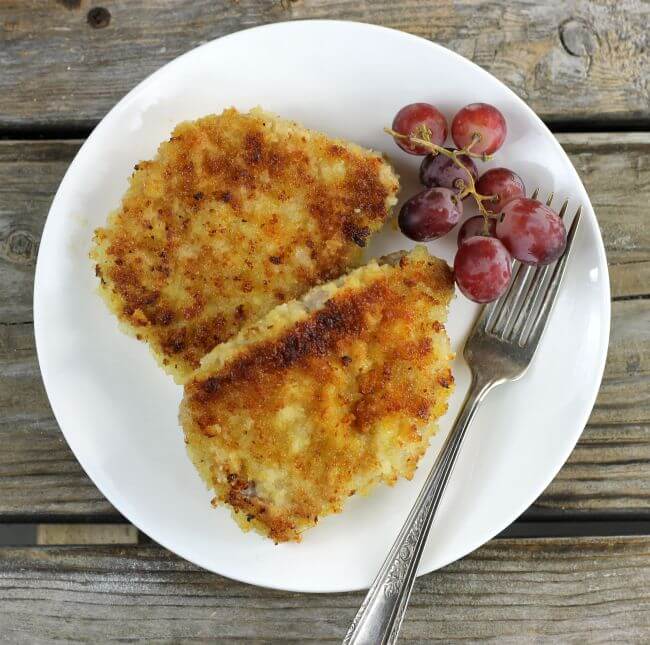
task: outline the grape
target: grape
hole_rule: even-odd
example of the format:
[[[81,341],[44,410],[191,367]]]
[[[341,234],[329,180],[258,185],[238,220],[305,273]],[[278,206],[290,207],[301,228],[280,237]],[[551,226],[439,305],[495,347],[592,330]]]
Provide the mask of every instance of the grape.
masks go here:
[[[462,203],[452,189],[438,187],[426,189],[407,200],[401,208],[398,219],[400,229],[409,238],[416,241],[431,241],[449,232],[458,222],[462,214]]]
[[[429,131],[431,142],[437,145],[443,145],[447,137],[448,127],[444,115],[433,105],[426,103],[412,103],[399,110],[392,123],[392,129],[401,134],[410,135],[422,138],[421,130],[424,125]],[[395,138],[397,145],[405,151],[411,154],[422,155],[426,154],[429,150],[421,145],[414,144],[407,140]]]
[[[512,256],[526,264],[547,264],[558,258],[564,250],[566,243],[566,231],[563,223],[559,216],[548,207],[539,201],[524,197],[517,197],[507,202],[502,209],[502,216],[497,220],[496,234],[510,252]]]
[[[463,294],[469,299],[479,303],[491,302],[503,294],[508,286],[511,276],[511,257],[504,245],[496,238],[481,236],[468,237],[460,246],[454,260],[454,272],[456,283]]]
[[[479,137],[471,148],[472,152],[482,154],[491,154],[500,148],[505,139],[507,131],[506,121],[500,111],[492,105],[484,103],[473,103],[462,108],[454,117],[451,128],[452,138],[458,148],[464,148],[472,142],[475,136]]]
[[[458,246],[460,246],[464,241],[470,237],[485,235],[484,222],[484,217],[479,215],[467,219],[460,228],[457,239]],[[488,218],[488,230],[489,236],[494,237],[496,236],[496,220],[493,218]]]
[[[522,180],[517,174],[506,168],[491,168],[481,176],[476,185],[477,192],[482,195],[495,195],[496,199],[483,201],[483,205],[488,212],[493,213],[500,213],[503,206],[506,202],[515,197],[525,196],[525,188]]]
[[[423,160],[420,167],[420,180],[423,185],[431,187],[436,186],[444,187],[454,189],[458,192],[468,184],[469,178],[467,172],[454,163],[454,161],[442,153],[435,154],[428,154]],[[458,159],[470,172],[475,182],[478,177],[478,172],[475,164],[471,158],[466,155],[459,155]]]

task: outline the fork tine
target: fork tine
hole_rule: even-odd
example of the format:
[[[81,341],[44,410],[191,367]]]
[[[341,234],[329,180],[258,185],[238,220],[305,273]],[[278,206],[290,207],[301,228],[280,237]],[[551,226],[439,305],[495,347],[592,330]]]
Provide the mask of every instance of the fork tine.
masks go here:
[[[482,328],[484,332],[509,340],[517,333],[521,334],[530,316],[530,312],[543,286],[549,267],[540,267],[534,268],[515,261],[513,265],[513,274],[509,285],[505,293],[498,299],[485,307],[476,322],[474,329]],[[558,216],[563,217],[569,201],[565,199]],[[545,202],[550,207],[555,194],[551,192]],[[536,199],[540,193],[537,187],[532,194],[531,198]]]
[[[532,272],[532,267],[523,264],[518,267],[516,275],[512,278],[508,293],[503,297],[506,299],[499,318],[495,321],[493,329],[491,333],[503,339],[507,337],[512,322],[518,318],[519,312],[523,303],[522,294],[526,293],[529,289],[529,279]]]
[[[533,269],[532,279],[528,282],[528,287],[523,297],[523,303],[521,308],[518,313],[506,338],[509,341],[516,337],[521,338],[525,327],[530,318],[530,314],[534,304],[542,288],[548,267],[544,266],[538,266]]]
[[[579,207],[574,217],[568,234],[566,248],[563,254],[554,267],[553,272],[547,286],[541,303],[526,338],[521,337],[519,345],[523,345],[528,344],[536,346],[539,341],[544,330],[557,295],[566,267],[567,262],[581,217],[582,207]]]
[[[523,304],[506,339],[511,340],[517,336],[522,339],[527,322],[529,322],[534,305],[537,301],[545,280],[546,276],[549,271],[549,266],[539,266],[534,269],[532,278],[528,285],[528,289],[524,295]],[[563,219],[568,205],[568,199],[565,199],[558,214],[561,219]]]
[[[490,312],[486,320],[485,328],[488,333],[497,333],[504,327],[500,324],[504,316],[507,321],[514,301],[512,295],[515,291],[515,286],[518,282],[520,275],[526,269],[520,263],[515,261],[512,266],[512,274],[510,282],[504,294],[496,300],[494,308]]]

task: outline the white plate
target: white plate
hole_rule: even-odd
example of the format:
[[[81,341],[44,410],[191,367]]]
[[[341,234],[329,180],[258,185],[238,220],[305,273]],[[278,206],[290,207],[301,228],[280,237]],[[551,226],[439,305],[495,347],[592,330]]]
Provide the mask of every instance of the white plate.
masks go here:
[[[96,280],[88,254],[92,232],[118,204],[135,162],[152,156],[177,122],[235,106],[243,110],[259,105],[306,125],[388,153],[402,178],[403,197],[415,192],[418,158],[403,154],[382,131],[403,104],[424,99],[438,105],[450,119],[459,107],[478,100],[498,105],[508,119],[509,135],[494,164],[513,167],[527,184],[571,198],[570,213],[581,203],[585,213],[556,310],[534,366],[522,381],[500,387],[489,396],[472,427],[421,562],[419,574],[432,571],[471,552],[507,526],[537,498],[565,462],[586,423],[600,383],[606,355],[610,317],[608,272],[596,218],[578,175],[551,133],[515,94],[483,70],[458,55],[422,39],[396,31],[358,23],[311,21],[276,24],[233,34],[190,51],[149,77],[116,105],[93,132],[69,168],[52,205],[43,234],[35,279],[35,331],[42,375],[54,413],[73,452],[99,489],[124,516],[162,545],[206,569],[250,583],[289,590],[317,592],[355,590],[369,585],[400,527],[455,416],[468,384],[468,369],[459,357],[454,368],[458,386],[440,431],[413,481],[378,489],[368,498],[351,499],[343,514],[327,518],[305,534],[303,543],[276,545],[254,533],[242,534],[225,509],[211,509],[209,496],[186,455],[176,411],[182,392],[156,365],[146,346],[123,334],[95,292]],[[448,328],[455,349],[459,351],[478,308],[459,296],[453,303]],[[370,247],[373,254],[411,246],[402,235],[388,227]],[[432,252],[451,261],[455,245],[455,234],[430,245]]]

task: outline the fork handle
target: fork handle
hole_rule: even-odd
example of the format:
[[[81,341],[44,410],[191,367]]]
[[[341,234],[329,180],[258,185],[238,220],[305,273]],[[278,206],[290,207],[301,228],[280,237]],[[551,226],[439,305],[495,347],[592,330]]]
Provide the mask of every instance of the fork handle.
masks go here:
[[[396,642],[414,582],[419,562],[434,518],[467,430],[480,403],[496,382],[480,379],[473,375],[471,386],[453,427],[447,438],[405,523],[359,609],[343,641],[344,645],[390,645]]]

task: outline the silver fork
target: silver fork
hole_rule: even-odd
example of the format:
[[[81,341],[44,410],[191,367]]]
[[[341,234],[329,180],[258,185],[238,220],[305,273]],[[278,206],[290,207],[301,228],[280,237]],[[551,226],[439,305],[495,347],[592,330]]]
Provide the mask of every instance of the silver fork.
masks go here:
[[[533,359],[557,295],[581,216],[581,206],[575,214],[568,233],[566,250],[555,264],[536,268],[515,263],[510,287],[502,297],[482,310],[465,345],[464,354],[472,375],[470,388],[456,421],[404,525],[358,611],[343,641],[344,645],[391,644],[396,642],[413,586],[418,565],[434,518],[467,431],[479,405],[494,386],[521,378]],[[563,217],[569,203],[565,200],[558,214]],[[550,206],[554,197],[552,192],[546,203]],[[532,197],[536,198],[539,193],[536,189]]]

